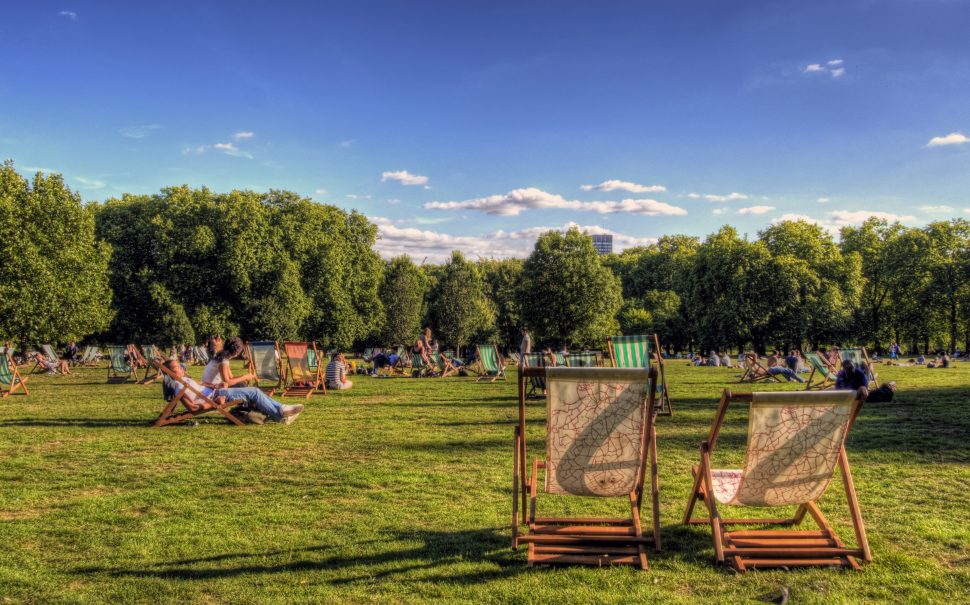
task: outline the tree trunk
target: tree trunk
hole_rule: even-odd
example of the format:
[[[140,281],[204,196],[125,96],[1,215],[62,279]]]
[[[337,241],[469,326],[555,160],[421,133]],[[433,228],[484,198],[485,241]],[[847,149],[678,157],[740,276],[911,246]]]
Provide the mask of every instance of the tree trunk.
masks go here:
[[[955,351],[955,347],[957,336],[957,306],[955,297],[951,297],[950,306],[950,316],[949,320],[950,324],[950,331],[949,354],[952,355]]]

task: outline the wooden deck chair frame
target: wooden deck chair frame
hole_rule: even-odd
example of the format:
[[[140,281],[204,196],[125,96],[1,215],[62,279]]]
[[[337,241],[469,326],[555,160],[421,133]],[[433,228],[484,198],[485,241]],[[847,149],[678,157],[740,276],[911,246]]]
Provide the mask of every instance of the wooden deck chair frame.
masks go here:
[[[430,355],[433,363],[435,363],[439,377],[446,377],[458,374],[458,369],[452,365],[450,361],[445,360],[438,351],[432,351]]]
[[[827,364],[827,360],[816,352],[810,352],[805,354],[805,358],[813,368],[806,383],[806,390],[822,390],[834,387],[835,383],[835,370]]]
[[[256,376],[255,386],[271,397],[276,391],[282,388],[284,375],[282,363],[282,355],[277,341],[273,340],[266,341],[252,341],[246,343],[249,372]],[[272,366],[276,369],[275,383],[268,386],[264,386],[260,384],[260,380],[274,380],[274,377],[261,375],[260,371],[262,368],[257,366],[255,358],[254,350],[268,349],[271,344],[274,358]],[[264,369],[266,365],[261,364]]]
[[[158,354],[159,350],[157,346],[153,345],[139,345],[138,347],[134,347],[136,351],[140,348],[139,356],[145,363],[145,372],[140,384],[151,384],[160,379],[161,377],[157,368],[156,361],[161,361],[164,357]]]
[[[658,369],[659,379],[658,385],[661,395],[658,403],[660,415],[672,416],[672,407],[668,389],[665,378],[665,369],[658,336],[654,334],[651,336],[639,335],[612,337],[607,341],[611,364],[614,367],[639,367],[635,364],[641,363],[648,365],[655,362]],[[631,343],[644,342],[647,349],[644,359],[632,358],[621,353],[616,346],[620,341]]]
[[[152,424],[153,427],[161,427],[190,420],[209,413],[219,413],[232,423],[239,426],[244,426],[244,423],[233,415],[230,410],[235,406],[244,403],[244,400],[228,400],[220,405],[207,396],[184,381],[176,378],[163,364],[159,359],[152,362],[162,374],[172,380],[181,384],[183,388],[167,402],[161,413]],[[196,399],[201,399],[212,407],[210,409],[194,411],[187,408],[180,412],[175,411],[187,392],[192,392]]]
[[[878,387],[878,376],[870,360],[865,347],[858,348],[852,348],[840,349],[839,354],[840,360],[843,361],[849,358],[855,363],[864,362],[867,369],[867,377],[869,380],[869,389]]]
[[[89,367],[97,365],[98,347],[91,345],[86,346],[81,358],[78,363],[80,365],[84,367]]]
[[[545,397],[545,372],[538,372],[530,373],[528,383],[529,390],[526,394],[526,399],[537,399]],[[542,352],[526,353],[521,357],[520,372],[525,368],[540,368],[544,369],[547,365],[546,355]]]
[[[499,380],[507,380],[504,361],[496,346],[487,344],[476,345],[476,354],[480,371],[476,382],[485,380],[492,382]],[[484,351],[489,351],[489,365],[486,364]]]
[[[133,377],[137,380],[135,370],[128,360],[128,345],[108,345],[109,361],[107,382],[115,384],[128,382]]]
[[[782,382],[782,377],[778,374],[773,374],[769,372],[768,368],[764,367],[760,362],[759,356],[755,353],[745,353],[745,369],[738,382],[741,383],[754,383],[764,381]]]
[[[726,562],[741,573],[750,568],[827,566],[849,567],[858,570],[860,566],[857,559],[869,562],[872,558],[851,472],[844,445],[845,440],[865,399],[866,391],[861,389],[856,393],[837,456],[837,462],[846,496],[857,545],[854,549],[845,546],[819,508],[816,499],[799,504],[791,518],[722,518],[717,506],[717,498],[707,496],[714,493],[711,457],[730,404],[740,402],[751,404],[755,397],[750,393],[733,393],[725,388],[708,437],[700,446],[701,462],[692,468],[694,482],[682,524],[709,524],[712,530],[716,560],[721,563]],[[727,531],[727,525],[774,525],[791,526],[800,524],[807,514],[812,517],[820,529],[816,531],[783,529],[779,530],[766,529]],[[694,507],[701,500],[708,516],[701,518],[692,518]],[[826,395],[816,392],[794,391],[792,395],[814,397]]]
[[[629,492],[630,518],[591,517],[587,518],[537,517],[538,471],[546,468],[546,460],[535,459],[528,474],[526,436],[526,382],[529,378],[565,372],[590,371],[586,369],[522,367],[518,375],[518,424],[514,431],[512,530],[512,547],[515,551],[520,544],[528,544],[528,561],[530,565],[543,564],[560,565],[571,564],[599,566],[629,564],[645,570],[649,568],[646,549],[651,544],[657,553],[661,548],[656,436],[657,368],[623,369],[618,371],[644,373],[647,386],[642,413],[643,422],[639,450],[641,459],[636,474],[634,489]],[[645,533],[641,523],[641,511],[645,478],[649,472],[652,507],[652,530]],[[596,368],[597,372],[618,372],[612,368]],[[520,534],[520,524],[529,526],[526,534]]]
[[[20,390],[22,395],[29,395],[29,391],[27,385],[28,378],[22,377],[12,357],[5,347],[0,347],[0,399],[5,398]]]
[[[285,341],[282,348],[286,354],[286,370],[280,397],[303,397],[307,399],[319,388],[326,395],[326,386],[322,384],[323,380],[320,364],[318,362],[316,372],[311,374],[307,360],[307,353],[311,348],[316,351],[314,343],[302,341]],[[292,348],[294,352],[301,346],[305,348],[300,360],[295,360],[290,353]],[[296,382],[311,383],[297,386]]]

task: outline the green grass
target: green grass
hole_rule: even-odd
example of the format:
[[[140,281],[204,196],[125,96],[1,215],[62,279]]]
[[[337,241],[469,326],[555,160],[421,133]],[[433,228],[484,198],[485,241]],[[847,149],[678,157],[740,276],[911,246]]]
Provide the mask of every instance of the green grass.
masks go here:
[[[524,553],[510,550],[512,431],[515,414],[515,383],[474,384],[473,379],[357,379],[353,391],[312,397],[296,424],[235,427],[215,417],[196,426],[148,427],[161,408],[159,385],[105,385],[106,370],[81,369],[72,377],[31,376],[31,394],[0,401],[0,603],[190,602],[195,603],[605,602],[740,603],[788,585],[794,603],[873,602],[965,602],[970,586],[970,409],[970,363],[948,370],[878,367],[882,378],[900,383],[896,403],[865,406],[847,445],[875,560],[860,572],[823,570],[733,572],[715,565],[709,528],[679,526],[690,486],[689,467],[698,460],[697,445],[709,429],[720,389],[735,382],[736,370],[667,366],[675,416],[658,421],[664,552],[650,555],[652,570],[527,567]],[[542,510],[589,514],[611,509],[622,515],[623,502],[539,497]],[[746,427],[742,414],[731,414],[719,447],[724,464],[740,464]],[[836,481],[820,504],[844,538],[853,543],[845,502]],[[543,403],[529,404],[531,454],[541,451]],[[796,385],[754,385],[759,389],[789,389]]]

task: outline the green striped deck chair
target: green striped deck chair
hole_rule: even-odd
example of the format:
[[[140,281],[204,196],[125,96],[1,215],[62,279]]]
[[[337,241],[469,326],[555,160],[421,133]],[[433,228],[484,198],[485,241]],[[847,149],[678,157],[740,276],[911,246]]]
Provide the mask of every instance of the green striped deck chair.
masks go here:
[[[561,352],[554,352],[553,355],[555,366],[562,367],[566,366],[565,355]]]
[[[545,374],[541,376],[532,376],[528,377],[528,390],[526,393],[526,398],[531,399],[537,399],[545,396],[546,386]],[[535,353],[528,353],[522,356],[522,363],[523,367],[547,367],[547,359],[545,354],[539,352]]]
[[[672,411],[668,388],[666,384],[664,366],[660,351],[659,338],[655,335],[642,335],[616,336],[609,338],[608,347],[612,365],[618,368],[649,368],[653,362],[657,363],[659,371],[658,392],[656,399],[658,406],[658,413],[662,415],[671,415]],[[655,347],[655,352],[651,354],[651,342]]]
[[[506,375],[503,361],[495,345],[476,345],[476,351],[480,369],[480,374],[476,382],[486,380],[493,382],[498,379],[506,380]]]
[[[161,350],[154,345],[140,345],[142,358],[145,364],[145,373],[143,378],[139,384],[150,384],[161,378],[157,366],[162,360]]]
[[[434,368],[425,363],[424,357],[420,354],[416,353],[411,356],[411,370],[412,368],[411,377],[422,377],[434,375]]]
[[[256,376],[256,386],[271,397],[282,385],[282,360],[278,344],[273,340],[253,341],[248,344],[249,371]],[[262,381],[269,381],[268,385],[261,384]]]
[[[855,367],[865,367],[868,379],[870,388],[874,388],[878,383],[878,377],[868,357],[866,349],[864,348],[855,348],[841,349],[839,353],[842,361],[851,360]]]
[[[580,353],[569,353],[566,357],[565,362],[568,367],[597,367],[597,361],[595,353],[591,352],[582,352]]]
[[[821,390],[833,387],[837,376],[834,371],[821,357],[817,352],[809,352],[804,354],[812,369],[806,384],[806,390]]]
[[[128,347],[119,345],[109,345],[110,362],[108,370],[108,383],[125,383],[133,377],[135,377],[135,373],[128,360]]]
[[[86,346],[86,347],[78,363],[83,366],[91,366],[97,363],[99,351],[97,347],[93,346]]]
[[[27,380],[21,376],[17,367],[9,353],[5,347],[0,347],[0,398],[5,398],[12,394],[19,389],[23,391],[22,395],[30,395],[26,384]]]

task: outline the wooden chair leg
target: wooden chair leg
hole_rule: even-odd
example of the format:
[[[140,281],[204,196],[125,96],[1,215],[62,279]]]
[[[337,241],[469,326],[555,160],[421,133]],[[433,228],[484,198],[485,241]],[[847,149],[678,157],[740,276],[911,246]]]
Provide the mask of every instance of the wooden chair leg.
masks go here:
[[[864,562],[872,562],[872,557],[864,523],[859,506],[853,479],[845,451],[844,446],[840,450],[838,461],[852,521],[858,547],[862,549]]]

